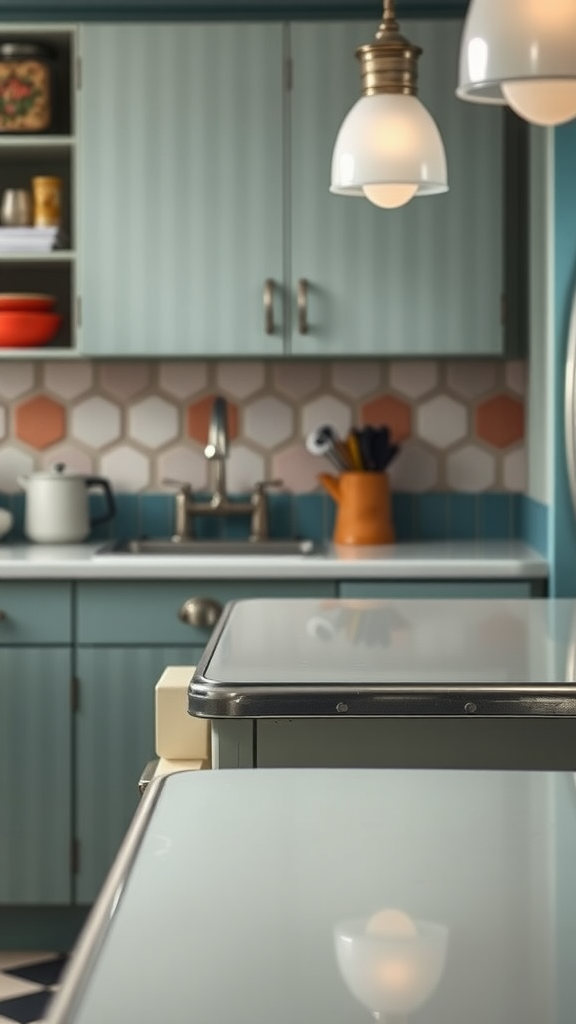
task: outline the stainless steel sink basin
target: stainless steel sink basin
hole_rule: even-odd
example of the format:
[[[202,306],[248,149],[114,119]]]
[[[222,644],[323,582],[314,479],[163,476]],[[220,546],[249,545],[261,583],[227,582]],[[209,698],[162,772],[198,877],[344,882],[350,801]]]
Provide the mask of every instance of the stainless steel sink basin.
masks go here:
[[[258,541],[222,539],[202,539],[183,540],[161,539],[134,539],[126,541],[115,542],[102,546],[94,553],[98,556],[107,555],[128,555],[183,556],[187,555],[200,556],[224,555],[222,556],[255,555],[267,556],[282,555],[309,555],[318,551],[318,546],[310,539],[269,539]]]

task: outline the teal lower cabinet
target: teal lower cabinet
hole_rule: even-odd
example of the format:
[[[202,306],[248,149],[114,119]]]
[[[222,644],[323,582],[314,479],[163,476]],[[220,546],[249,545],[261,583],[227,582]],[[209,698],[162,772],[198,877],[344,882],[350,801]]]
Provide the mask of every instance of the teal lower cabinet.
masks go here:
[[[167,665],[196,665],[212,630],[187,621],[182,609],[194,602],[217,612],[229,601],[253,597],[335,597],[337,585],[329,581],[148,581],[81,582],[77,584],[76,615],[78,701],[75,730],[76,868],[74,898],[78,904],[91,903],[97,895],[135,811],[139,797],[138,782],[145,764],[154,757],[154,686]]]
[[[121,647],[80,647],[77,658],[78,702],[76,729],[75,797],[76,801],[76,850],[75,901],[80,904],[92,903],[99,891],[137,807],[139,798],[138,781],[145,764],[154,756],[154,688],[165,667],[171,665],[195,664],[202,648],[142,645]]]
[[[71,647],[0,647],[0,920],[6,906],[61,905],[71,902],[72,774],[71,749],[71,695],[72,661]]]
[[[421,599],[430,598],[528,598],[534,595],[530,580],[522,581],[412,581],[366,581],[341,582],[339,586],[339,597],[348,598],[386,599],[405,598]]]

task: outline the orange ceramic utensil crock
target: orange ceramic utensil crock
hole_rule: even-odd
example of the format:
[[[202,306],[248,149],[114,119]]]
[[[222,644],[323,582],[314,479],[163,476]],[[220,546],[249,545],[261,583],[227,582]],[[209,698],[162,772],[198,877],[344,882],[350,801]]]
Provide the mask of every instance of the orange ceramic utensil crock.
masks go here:
[[[373,545],[394,543],[395,537],[391,512],[391,501],[389,479],[384,472],[357,471],[343,473],[338,477],[327,474],[320,474],[318,479],[337,503],[337,510],[333,539],[336,544],[361,545]]]

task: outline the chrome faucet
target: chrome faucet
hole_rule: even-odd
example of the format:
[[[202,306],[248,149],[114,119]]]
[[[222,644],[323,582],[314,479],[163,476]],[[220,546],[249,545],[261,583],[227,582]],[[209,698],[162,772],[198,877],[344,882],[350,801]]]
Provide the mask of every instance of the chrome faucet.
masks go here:
[[[217,396],[214,400],[209,426],[207,443],[204,452],[207,459],[214,462],[215,468],[215,482],[212,503],[220,502],[226,499],[226,481],[225,462],[229,453],[228,418],[227,402],[223,397]]]
[[[193,538],[194,534],[194,520],[196,516],[251,516],[251,524],[249,540],[255,542],[267,539],[269,534],[268,507],[266,488],[270,486],[281,486],[282,480],[263,481],[256,483],[249,500],[241,502],[231,501],[226,491],[226,460],[229,454],[228,409],[226,399],[217,395],[213,404],[204,454],[208,461],[214,464],[214,486],[211,498],[204,502],[196,501],[189,485],[182,486],[175,496],[175,542]]]

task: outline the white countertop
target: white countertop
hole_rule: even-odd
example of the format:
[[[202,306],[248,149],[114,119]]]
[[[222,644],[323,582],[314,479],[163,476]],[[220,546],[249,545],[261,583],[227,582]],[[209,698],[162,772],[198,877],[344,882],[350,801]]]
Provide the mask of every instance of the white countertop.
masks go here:
[[[94,554],[102,544],[58,545],[23,544],[17,545],[0,544],[0,579],[313,579],[349,579],[410,580],[430,578],[446,580],[483,579],[545,579],[548,575],[548,565],[545,559],[522,541],[479,541],[409,542],[387,546],[361,547],[327,546],[325,552],[309,555],[192,555]]]

